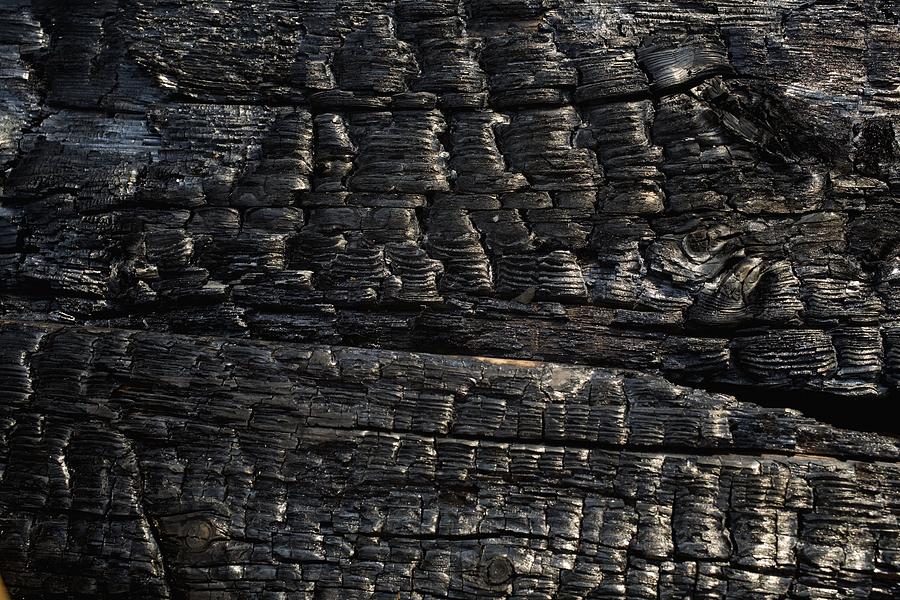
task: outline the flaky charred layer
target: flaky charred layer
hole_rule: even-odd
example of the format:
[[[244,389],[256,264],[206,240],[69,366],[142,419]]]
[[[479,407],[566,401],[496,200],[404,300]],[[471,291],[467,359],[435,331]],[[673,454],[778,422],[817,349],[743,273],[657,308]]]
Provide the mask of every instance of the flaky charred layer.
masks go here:
[[[616,366],[645,365],[680,382],[736,390],[755,386],[839,396],[888,397],[898,386],[898,188],[896,11],[883,4],[708,4],[708,10],[682,3],[464,2],[192,2],[66,3],[18,0],[0,12],[3,119],[0,123],[0,309],[8,318],[484,355]],[[506,321],[497,339],[481,319]],[[528,341],[537,327],[546,332],[546,344]]]
[[[900,385],[900,149],[897,134],[900,39],[897,8],[889,2],[611,2],[556,0],[289,0],[115,1],[6,0],[0,10],[0,573],[21,597],[210,597],[413,598],[897,597],[897,440],[848,428],[897,432],[885,409]]]
[[[414,597],[620,597],[695,596],[760,597],[851,595],[886,597],[897,592],[898,445],[893,439],[835,429],[784,409],[764,409],[632,371],[584,368],[553,364],[109,330],[5,323],[2,328],[3,388],[0,554],[7,582],[24,597],[64,591],[104,596],[159,597],[277,593],[307,597],[363,597],[398,594]]]

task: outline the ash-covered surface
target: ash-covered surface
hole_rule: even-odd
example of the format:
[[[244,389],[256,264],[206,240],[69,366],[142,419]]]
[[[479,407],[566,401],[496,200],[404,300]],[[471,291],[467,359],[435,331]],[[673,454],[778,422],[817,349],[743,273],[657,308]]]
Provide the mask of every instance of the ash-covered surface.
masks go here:
[[[900,477],[896,436],[900,428],[890,416],[900,385],[900,6],[896,2],[500,0],[219,0],[5,0],[0,11],[0,572],[15,597],[306,598],[888,598],[900,595]]]

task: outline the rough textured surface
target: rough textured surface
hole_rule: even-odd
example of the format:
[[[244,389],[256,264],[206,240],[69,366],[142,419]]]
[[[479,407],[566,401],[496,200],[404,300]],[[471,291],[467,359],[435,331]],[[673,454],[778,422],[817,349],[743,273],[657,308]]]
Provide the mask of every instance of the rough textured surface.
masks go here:
[[[532,598],[631,597],[888,597],[896,591],[897,557],[900,552],[898,443],[894,440],[827,427],[785,409],[764,409],[723,396],[672,385],[660,377],[633,372],[514,361],[109,330],[6,324],[2,328],[4,407],[0,420],[4,452],[0,500],[7,509],[0,522],[4,575],[23,596],[62,588],[78,594],[165,597],[271,593],[278,597],[438,597],[511,596]]]
[[[853,396],[888,396],[897,385],[900,151],[895,123],[900,98],[898,10],[889,3],[761,3],[431,2],[61,2],[17,0],[0,9],[2,212],[0,216],[0,308],[8,317],[190,333],[205,333],[410,349],[447,351],[616,366],[653,365],[680,382],[729,387],[762,386]],[[485,322],[508,321],[495,336]]]
[[[306,0],[4,0],[0,9],[0,571],[17,597],[210,597],[411,598],[831,598],[900,596],[900,486],[896,438],[851,429],[898,433],[891,411],[900,381],[900,5],[892,1]]]

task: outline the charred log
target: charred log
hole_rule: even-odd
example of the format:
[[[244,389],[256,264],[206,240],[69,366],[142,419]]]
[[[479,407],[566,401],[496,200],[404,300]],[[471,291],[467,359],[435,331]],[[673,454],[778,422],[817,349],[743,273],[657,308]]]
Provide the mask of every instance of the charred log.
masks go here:
[[[99,1],[8,0],[0,9],[0,572],[17,597],[332,597],[423,598],[890,597],[899,596],[897,422],[884,416],[900,385],[900,9],[888,2],[574,2],[567,0],[309,0]]]

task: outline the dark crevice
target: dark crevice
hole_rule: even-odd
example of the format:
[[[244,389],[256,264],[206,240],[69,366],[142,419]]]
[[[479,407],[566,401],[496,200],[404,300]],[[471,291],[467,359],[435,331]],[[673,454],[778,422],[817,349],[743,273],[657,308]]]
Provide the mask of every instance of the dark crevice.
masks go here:
[[[754,404],[765,408],[797,410],[805,416],[830,425],[844,429],[874,433],[900,439],[900,423],[897,419],[885,418],[884,410],[860,409],[860,405],[876,404],[880,402],[890,403],[896,399],[895,393],[891,393],[882,398],[874,394],[851,396],[844,396],[816,390],[790,389],[780,389],[774,387],[704,383],[700,387],[706,391],[731,395],[739,401]]]

